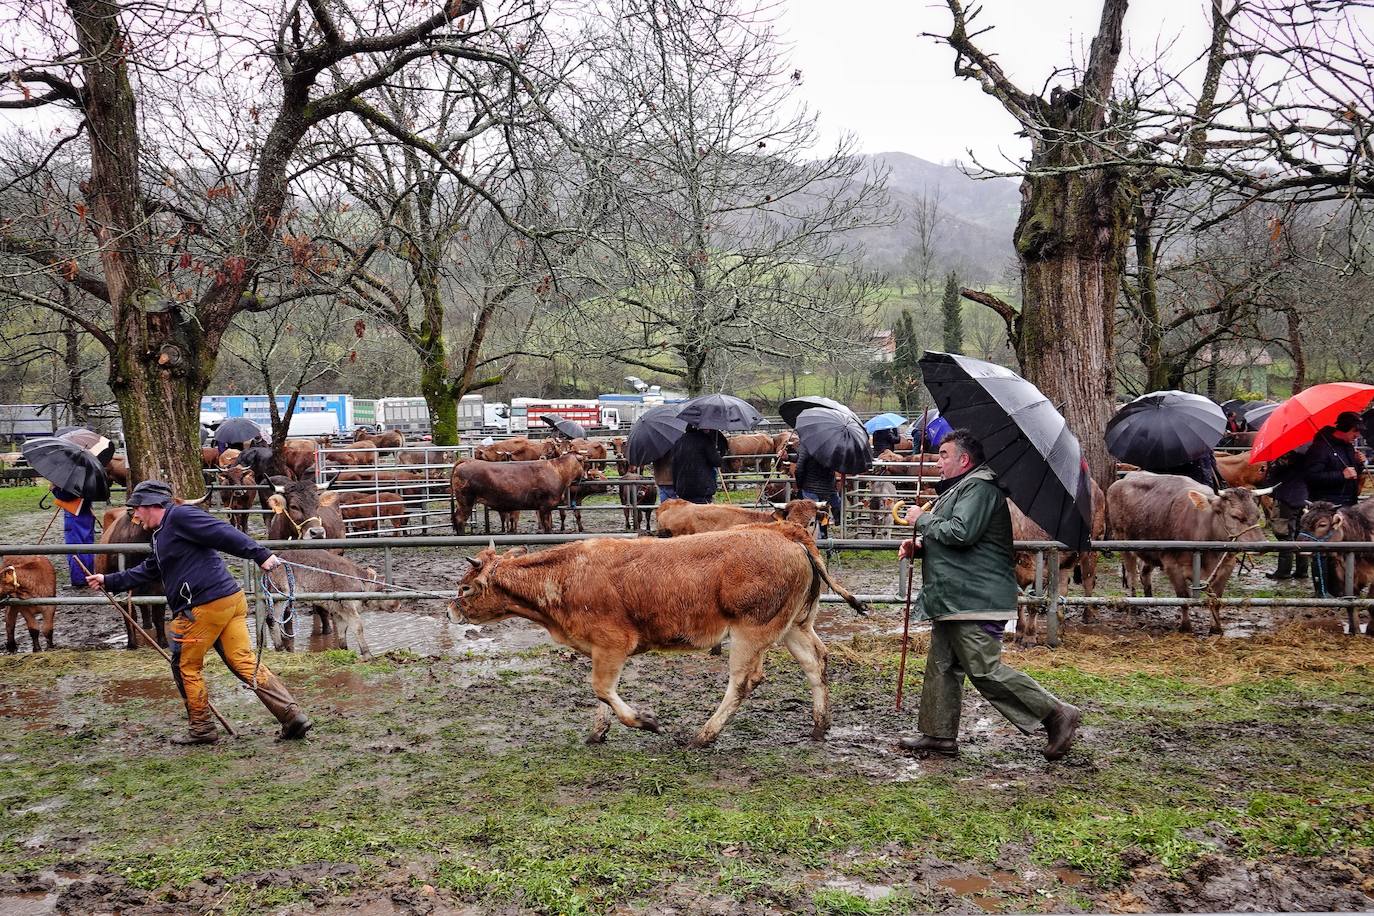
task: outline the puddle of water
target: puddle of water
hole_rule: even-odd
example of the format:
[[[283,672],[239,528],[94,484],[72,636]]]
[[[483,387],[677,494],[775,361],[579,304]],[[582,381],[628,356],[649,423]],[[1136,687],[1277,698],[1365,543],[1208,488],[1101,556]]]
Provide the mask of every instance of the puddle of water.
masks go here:
[[[139,700],[159,700],[175,698],[179,699],[175,684],[169,675],[164,677],[152,677],[132,679],[123,679],[112,681],[103,688],[101,694],[102,701],[108,704],[116,704]]]
[[[451,655],[468,648],[468,641],[463,639],[464,627],[450,624],[445,618],[399,611],[392,612],[364,610],[362,616],[364,637],[374,655],[397,649],[408,650],[419,655]],[[297,621],[298,634],[294,649],[299,652],[317,652],[339,647],[341,643],[339,631],[321,632],[318,616],[302,614]],[[308,632],[307,638],[300,638],[303,631]]]
[[[1070,868],[1062,868],[1052,869],[1051,873],[1057,877],[1061,883],[1070,886],[1078,885],[1087,880],[1087,875]]]
[[[57,912],[58,893],[38,891],[26,893],[0,895],[0,911],[9,916],[38,916]]]

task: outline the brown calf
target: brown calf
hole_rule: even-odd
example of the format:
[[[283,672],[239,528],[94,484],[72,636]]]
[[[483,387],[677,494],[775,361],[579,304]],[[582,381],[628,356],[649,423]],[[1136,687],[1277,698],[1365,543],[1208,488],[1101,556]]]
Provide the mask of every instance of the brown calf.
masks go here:
[[[554,640],[592,658],[592,687],[599,701],[588,743],[604,742],[614,714],[625,726],[658,732],[661,726],[651,711],[626,704],[616,690],[627,657],[651,650],[706,650],[731,636],[729,685],[717,709],[691,742],[698,747],[712,743],[742,703],[764,678],[764,658],[769,647],[781,641],[803,670],[812,689],[812,739],[822,740],[831,725],[825,647],[813,629],[822,585],[828,578],[815,560],[805,532],[792,524],[778,523],[670,539],[595,539],[564,545],[528,556],[521,547],[499,554],[489,547],[474,558],[448,611],[456,619],[480,624],[518,615],[543,626]]]
[[[1250,450],[1238,453],[1214,453],[1218,471],[1228,487],[1240,487],[1253,489],[1263,486],[1269,467],[1269,462],[1250,463]]]
[[[657,534],[663,538],[723,530],[741,525],[786,521],[799,525],[813,537],[828,512],[827,504],[810,500],[795,499],[770,511],[725,504],[696,504],[680,499],[669,499],[659,505],[656,510]]]
[[[1316,541],[1367,543],[1374,541],[1374,502],[1364,501],[1354,506],[1338,507],[1328,501],[1309,502],[1300,524],[1302,533]],[[1357,598],[1365,591],[1374,597],[1374,553],[1356,553],[1353,585],[1349,587],[1350,594]],[[1329,564],[1334,581],[1326,585],[1326,592],[1343,597],[1347,592],[1345,556],[1339,553],[1319,555],[1330,557]],[[1358,633],[1357,612],[1351,607],[1348,611],[1349,634]],[[1374,610],[1372,610],[1364,631],[1366,635],[1374,636]]]
[[[18,651],[15,630],[18,616],[23,615],[32,643],[32,653],[40,652],[40,635],[45,639],[48,650],[53,649],[53,629],[57,605],[29,605],[18,607],[8,604],[11,599],[18,600],[56,597],[56,573],[52,562],[47,556],[33,555],[6,555],[0,558],[0,605],[5,605],[6,651],[12,654]]]
[[[337,502],[348,531],[377,532],[382,522],[389,520],[394,530],[404,528],[406,521],[406,511],[403,497],[391,492],[345,491],[339,493]]]
[[[1085,596],[1092,597],[1095,591],[1098,556],[1096,551],[1065,551],[1059,553],[1059,595],[1066,595],[1074,573],[1078,572]],[[1021,512],[1018,506],[1009,500],[1008,504],[1011,514],[1014,540],[1055,540],[1039,525]],[[1038,641],[1039,607],[1031,605],[1018,607],[1017,634],[1018,641],[1025,645],[1033,645]],[[1106,535],[1106,501],[1104,493],[1095,481],[1091,481],[1093,516],[1091,539],[1100,540]],[[1015,574],[1018,586],[1024,590],[1035,585],[1035,551],[1018,551],[1015,555]],[[1085,623],[1093,620],[1092,607],[1085,607],[1083,617]],[[1054,571],[1046,571],[1047,577]]]
[[[101,544],[146,544],[151,542],[152,533],[138,525],[125,507],[107,509],[102,519]],[[163,647],[168,646],[165,629],[165,608],[160,605],[136,605],[132,613],[141,615],[143,629],[155,633],[157,642]],[[94,573],[107,574],[118,570],[120,555],[107,553],[95,554]],[[152,584],[131,589],[130,595],[139,597],[161,595],[161,584]],[[126,648],[130,650],[138,649],[139,640],[133,628],[125,619],[126,637]],[[130,567],[140,562],[139,558],[128,555],[126,564]]]

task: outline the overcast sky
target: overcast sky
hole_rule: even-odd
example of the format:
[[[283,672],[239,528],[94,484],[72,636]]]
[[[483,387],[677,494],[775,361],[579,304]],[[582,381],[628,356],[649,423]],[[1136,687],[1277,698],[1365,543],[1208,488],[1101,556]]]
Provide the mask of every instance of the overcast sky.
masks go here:
[[[829,0],[784,0],[780,25],[781,36],[791,42],[795,64],[804,71],[803,95],[831,137],[846,129],[859,137],[862,153],[903,151],[931,161],[966,160],[970,146],[988,167],[1003,164],[1003,155],[1024,155],[1027,142],[1015,136],[1017,125],[994,99],[971,81],[955,78],[950,48],[920,35],[924,32],[947,33],[951,18],[945,2],[926,0],[860,0],[842,5]],[[984,11],[973,26],[996,26],[977,40],[981,48],[998,55],[1000,63],[1022,90],[1038,93],[1054,68],[1083,60],[1101,14],[1102,0],[982,0]],[[1160,39],[1176,39],[1179,53],[1189,58],[1203,49],[1207,34],[1204,0],[1136,0],[1125,19],[1128,53],[1152,57]]]

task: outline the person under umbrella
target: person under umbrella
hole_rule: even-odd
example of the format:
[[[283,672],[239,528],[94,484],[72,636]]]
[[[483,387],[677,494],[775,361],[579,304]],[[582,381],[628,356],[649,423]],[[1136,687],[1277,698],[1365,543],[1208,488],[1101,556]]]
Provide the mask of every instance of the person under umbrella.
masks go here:
[[[1027,675],[1003,663],[1001,656],[1004,621],[1015,617],[1017,604],[1011,514],[997,475],[986,463],[982,445],[968,430],[956,429],[944,438],[937,453],[941,480],[936,486],[939,497],[929,509],[914,504],[907,512],[906,523],[914,526],[916,535],[901,544],[899,557],[921,557],[923,586],[918,600],[920,616],[932,619],[931,640],[926,662],[918,719],[919,737],[900,738],[900,747],[923,755],[956,756],[964,679],[968,678],[977,690],[1025,735],[1043,726],[1049,738],[1042,752],[1049,761],[1064,757],[1073,743],[1082,714],[1075,706],[1062,702]]]
[[[894,413],[884,413],[872,418],[864,424],[865,428],[871,435],[872,446],[874,454],[889,450],[895,451],[900,441],[899,427],[907,422],[906,418]]]
[[[867,431],[852,412],[843,412],[822,408],[811,408],[800,413],[794,420],[798,441],[795,481],[802,498],[829,504],[830,510],[827,523],[820,527],[820,538],[828,538],[828,520],[839,519],[842,512],[841,490],[836,486],[836,474],[861,473],[872,465],[873,458]]]
[[[1301,462],[1301,474],[1306,486],[1308,499],[1312,502],[1325,502],[1340,506],[1354,506],[1358,501],[1361,475],[1365,468],[1364,460],[1353,444],[1359,435],[1360,417],[1354,411],[1346,411],[1338,415],[1334,424],[1323,428],[1313,440]],[[1329,593],[1328,584],[1333,581],[1335,556],[1320,553],[1313,562],[1314,590],[1316,597],[1337,597]]]
[[[724,462],[723,456],[728,452],[728,442],[720,432],[688,424],[684,433],[674,444],[669,454],[672,479],[672,483],[665,487],[660,483],[661,499],[679,498],[698,504],[711,504],[717,489],[717,472]]]
[[[729,431],[747,431],[755,428],[762,422],[763,416],[749,403],[733,395],[718,393],[697,396],[682,403],[678,415],[681,420],[704,430]]]
[[[243,448],[251,444],[257,444],[259,440],[263,439],[263,433],[260,427],[254,422],[243,417],[232,417],[223,421],[216,429],[214,435],[214,443],[220,454],[231,448]]]
[[[61,489],[53,488],[54,502],[64,510],[63,522],[64,542],[70,545],[87,545],[95,543],[95,519],[91,501]],[[77,427],[59,433],[58,438],[75,444],[94,455],[105,470],[115,453],[115,446],[109,439],[91,430]],[[94,565],[94,554],[68,555],[69,571],[72,585],[79,588],[85,584],[85,571]]]
[[[571,420],[551,414],[544,414],[539,418],[559,436],[569,441],[586,437],[586,430],[579,424]]]
[[[1114,456],[1150,472],[1188,477],[1217,492],[1226,487],[1217,469],[1213,450],[1226,432],[1228,421],[1220,406],[1203,396],[1183,391],[1167,390],[1144,394],[1121,407],[1107,424],[1104,437],[1108,451]]]
[[[674,445],[686,432],[687,424],[678,418],[680,404],[664,404],[650,408],[634,422],[626,443],[626,460],[631,467],[652,466],[652,473],[661,500],[677,498],[673,485],[671,452]]]
[[[45,437],[31,440],[21,448],[25,458],[50,484],[54,501],[63,511],[64,542],[68,544],[83,545],[94,543],[95,522],[92,505],[95,501],[109,499],[109,481],[99,455],[109,450],[110,442],[91,432],[91,448],[84,448],[73,439]],[[84,585],[86,579],[82,564],[89,568],[95,563],[93,554],[68,555],[70,579],[74,587]],[[67,434],[73,437],[76,432],[90,432],[81,429]]]

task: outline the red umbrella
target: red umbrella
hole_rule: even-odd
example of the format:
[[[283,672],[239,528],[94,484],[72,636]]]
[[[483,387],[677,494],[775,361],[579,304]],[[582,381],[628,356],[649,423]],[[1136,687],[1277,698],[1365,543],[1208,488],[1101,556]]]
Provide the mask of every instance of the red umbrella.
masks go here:
[[[1264,422],[1252,446],[1249,461],[1255,463],[1275,459],[1303,445],[1310,443],[1321,429],[1334,424],[1338,415],[1345,411],[1362,412],[1374,399],[1374,385],[1346,382],[1320,384],[1304,390],[1281,404]]]

